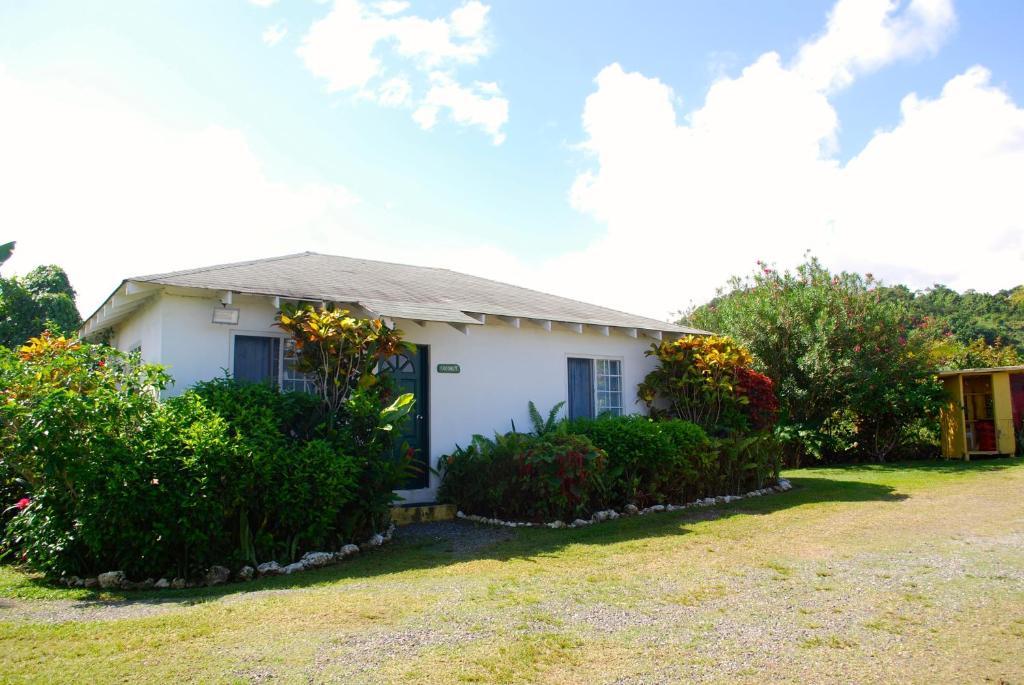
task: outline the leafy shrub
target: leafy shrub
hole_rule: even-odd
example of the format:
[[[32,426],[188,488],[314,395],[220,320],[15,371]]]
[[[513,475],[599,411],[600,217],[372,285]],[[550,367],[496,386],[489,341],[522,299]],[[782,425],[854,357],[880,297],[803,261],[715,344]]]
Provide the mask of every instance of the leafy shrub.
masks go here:
[[[737,394],[745,399],[743,411],[751,427],[755,430],[762,430],[770,428],[776,424],[779,411],[779,404],[774,389],[774,383],[771,378],[748,367],[740,367],[737,371],[735,390]]]
[[[676,460],[676,450],[670,435],[661,429],[661,425],[644,416],[605,416],[594,419],[576,419],[566,423],[565,430],[571,433],[585,436],[608,455],[608,463],[603,475],[605,498],[611,502],[635,502],[643,504],[665,500],[666,486],[671,479]]]
[[[538,436],[526,452],[519,455],[519,479],[520,491],[517,498],[521,509],[530,520],[549,520],[553,518],[574,518],[587,512],[596,500],[595,487],[600,481],[600,475],[605,465],[605,454],[583,436],[560,433]]]
[[[774,481],[777,477],[777,451],[765,449],[770,441],[766,434],[737,438],[712,439],[696,424],[680,420],[653,420],[641,415],[572,420],[566,424],[565,430],[585,435],[609,456],[605,473],[610,505],[621,506],[629,502],[644,506],[656,503],[681,502],[712,495],[738,494]]]
[[[513,431],[505,434],[496,434],[493,440],[477,434],[466,448],[457,447],[455,451],[442,459],[442,478],[438,497],[443,501],[453,502],[474,513],[526,520],[543,521],[558,518],[572,519],[587,512],[602,501],[601,493],[606,456],[584,436],[569,434],[557,427],[554,418],[561,406],[556,406],[545,421],[531,404],[531,416],[538,431],[530,434]]]
[[[45,335],[22,348],[18,356],[0,354],[0,446],[6,495],[14,498],[23,482],[29,505],[9,514],[2,551],[52,575],[89,574],[118,568],[135,578],[163,575],[192,576],[215,564],[290,560],[311,549],[330,549],[383,525],[396,483],[404,476],[403,464],[389,458],[394,425],[411,409],[411,396],[404,395],[382,410],[380,388],[352,392],[342,421],[325,423],[319,398],[221,379],[201,384],[178,397],[161,403],[157,395],[169,379],[160,368],[142,364],[139,357],[101,346]]]
[[[638,395],[653,416],[665,416],[690,421],[715,434],[728,434],[752,429],[761,430],[773,426],[778,416],[778,404],[772,379],[751,369],[753,359],[748,351],[730,338],[722,336],[690,335],[652,345],[646,355],[658,358],[658,366],[648,374],[638,388]]]
[[[441,464],[441,481],[437,497],[442,501],[454,503],[467,511],[492,517],[502,515],[510,511],[519,511],[522,504],[518,502],[520,471],[519,465],[520,457],[536,442],[536,438],[529,434],[512,431],[504,434],[495,434],[493,440],[480,435],[474,435],[466,447],[457,447],[452,454],[442,457]]]
[[[690,421],[710,430],[734,425],[740,416],[739,405],[746,403],[746,398],[735,391],[740,369],[748,367],[752,361],[749,352],[730,338],[722,336],[686,335],[674,340],[653,344],[646,354],[658,358],[658,366],[647,375],[638,388],[638,396],[651,410],[659,411],[659,401],[667,405],[669,416]]]
[[[546,521],[588,516],[592,511],[609,506],[619,508],[630,502],[643,506],[655,503],[678,503],[710,495],[735,494],[773,483],[778,477],[780,450],[768,432],[749,437],[712,440],[699,426],[683,420],[655,420],[642,416],[601,417],[593,419],[577,419],[553,425],[534,411],[536,425],[544,427],[540,435],[512,432],[489,439],[476,435],[468,446],[444,457],[439,499],[457,504],[464,511],[491,517]]]
[[[302,305],[295,308],[285,308],[279,313],[276,325],[290,335],[295,341],[298,358],[298,370],[311,375],[317,392],[325,406],[325,418],[331,421],[339,417],[343,406],[358,388],[364,389],[376,384],[378,378],[374,373],[377,363],[411,346],[402,342],[401,332],[390,328],[380,319],[362,319],[349,316],[349,310],[332,308],[318,309],[310,305]]]

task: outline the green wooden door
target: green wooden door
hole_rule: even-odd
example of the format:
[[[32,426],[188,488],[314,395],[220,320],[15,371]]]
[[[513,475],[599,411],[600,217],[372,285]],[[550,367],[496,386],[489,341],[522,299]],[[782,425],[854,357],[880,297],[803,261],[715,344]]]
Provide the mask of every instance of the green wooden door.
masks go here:
[[[414,352],[407,351],[386,360],[381,364],[381,371],[391,376],[395,381],[399,394],[412,393],[416,399],[413,411],[404,425],[395,445],[395,457],[399,457],[404,449],[409,448],[414,450],[414,462],[417,472],[404,484],[403,489],[420,489],[429,487],[429,429],[428,410],[429,406],[428,385],[428,354],[426,346],[418,346]]]

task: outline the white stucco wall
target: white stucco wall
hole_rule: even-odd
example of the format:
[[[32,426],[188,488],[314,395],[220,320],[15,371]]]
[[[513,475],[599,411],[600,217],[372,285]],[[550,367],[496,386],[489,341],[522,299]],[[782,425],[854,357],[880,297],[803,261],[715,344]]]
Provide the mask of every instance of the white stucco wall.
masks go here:
[[[141,356],[144,361],[152,363],[159,363],[162,357],[161,320],[161,299],[155,299],[145,304],[128,319],[117,327],[111,343],[116,348],[127,351],[141,346]]]
[[[465,335],[447,324],[428,322],[423,326],[402,319],[395,322],[409,342],[428,346],[429,374],[429,446],[431,467],[458,444],[465,445],[474,433],[490,434],[510,430],[513,419],[518,430],[530,430],[527,404],[531,399],[544,414],[557,403],[568,399],[567,357],[597,357],[621,359],[623,379],[623,410],[630,414],[644,411],[636,401],[636,386],[655,364],[644,354],[652,341],[632,338],[614,330],[607,337],[587,329],[581,334],[556,326],[549,332],[524,321],[519,329],[490,318],[485,326],[471,326]],[[211,379],[231,370],[233,334],[281,334],[272,326],[276,313],[270,298],[235,295],[233,305],[241,311],[237,327],[212,323],[212,309],[220,304],[218,298],[162,294],[153,308],[158,314],[159,346],[154,347],[159,356],[145,355],[147,360],[164,364],[176,381],[167,394],[180,394],[196,381]],[[438,478],[431,473],[430,489],[399,492],[409,502],[433,501]],[[437,373],[437,364],[458,364],[462,371],[457,374]],[[116,339],[119,347],[132,344],[120,331]],[[136,317],[121,327],[128,330]]]

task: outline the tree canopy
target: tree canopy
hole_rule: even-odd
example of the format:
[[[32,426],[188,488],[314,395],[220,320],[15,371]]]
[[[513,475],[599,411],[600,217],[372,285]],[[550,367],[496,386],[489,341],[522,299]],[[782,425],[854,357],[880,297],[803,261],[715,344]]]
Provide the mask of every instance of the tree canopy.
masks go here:
[[[37,267],[22,277],[13,276],[9,278],[0,277],[0,346],[14,348],[47,330],[59,334],[72,334],[81,326],[81,318],[75,304],[75,292],[65,271],[60,266],[47,265]],[[0,265],[12,255],[15,244],[12,242],[0,245]]]
[[[790,272],[779,272],[762,263],[748,278],[736,277],[710,302],[686,313],[680,322],[734,337],[753,353],[755,367],[773,379],[781,408],[779,429],[788,446],[792,462],[804,456],[843,458],[860,454],[880,461],[899,450],[933,441],[937,429],[936,414],[943,395],[935,375],[940,369],[1007,365],[1021,362],[1018,336],[1024,332],[1024,309],[1017,295],[1021,288],[992,295],[972,292],[961,294],[941,285],[917,293],[904,286],[886,286],[867,274],[830,271],[813,257]]]

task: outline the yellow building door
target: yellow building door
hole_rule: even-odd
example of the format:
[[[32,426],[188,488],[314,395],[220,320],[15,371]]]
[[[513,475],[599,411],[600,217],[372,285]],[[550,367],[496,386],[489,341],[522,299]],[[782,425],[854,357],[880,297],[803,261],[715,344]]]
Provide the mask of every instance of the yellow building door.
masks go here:
[[[966,443],[968,452],[977,453],[997,453],[997,436],[995,419],[992,375],[972,375],[963,377]]]

